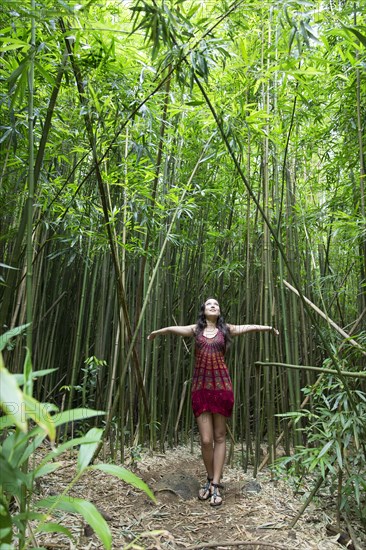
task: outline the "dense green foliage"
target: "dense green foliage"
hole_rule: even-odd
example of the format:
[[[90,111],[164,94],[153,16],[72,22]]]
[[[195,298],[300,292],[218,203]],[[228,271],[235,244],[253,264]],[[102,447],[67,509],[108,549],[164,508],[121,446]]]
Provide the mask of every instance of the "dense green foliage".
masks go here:
[[[0,420],[2,443],[0,447],[0,515],[1,519],[0,542],[1,550],[13,550],[18,538],[18,549],[37,548],[37,536],[41,533],[60,533],[74,540],[71,530],[58,522],[50,522],[50,516],[54,511],[61,510],[82,515],[98,536],[105,549],[111,549],[112,537],[109,526],[94,504],[69,494],[82,475],[93,470],[98,470],[114,476],[144,491],[155,502],[155,497],[145,483],[134,474],[117,465],[99,463],[95,465],[90,464],[103,432],[101,428],[92,428],[83,436],[70,439],[55,448],[56,428],[78,421],[84,422],[89,418],[105,413],[86,408],[59,411],[51,403],[41,403],[32,397],[31,388],[33,379],[47,375],[49,371],[33,372],[28,355],[23,375],[10,374],[3,362],[2,352],[5,346],[17,332],[21,332],[22,326],[16,331],[9,331],[3,335],[0,344],[0,408],[4,414]],[[47,497],[42,499],[35,497],[40,479],[62,467],[62,463],[55,460],[65,452],[79,446],[76,471],[62,494]],[[46,439],[52,448],[36,458],[35,454]],[[42,513],[37,510],[47,509]]]
[[[317,383],[315,373],[306,370],[254,369],[255,360],[322,366],[325,361],[335,370],[361,371],[365,363],[366,252],[364,184],[365,168],[364,149],[366,33],[364,3],[304,1],[243,3],[161,0],[78,4],[45,0],[33,9],[8,1],[1,14],[1,193],[0,250],[1,263],[0,316],[2,331],[29,322],[28,343],[36,369],[57,369],[35,384],[37,399],[107,410],[105,437],[111,438],[112,454],[128,445],[148,442],[153,447],[190,439],[193,423],[189,402],[189,387],[192,367],[191,342],[169,338],[150,344],[145,337],[154,327],[195,322],[200,302],[209,295],[217,296],[230,323],[267,323],[280,328],[280,339],[249,337],[234,343],[229,353],[237,404],[231,426],[234,439],[245,441],[244,466],[254,455],[258,466],[259,442],[266,438],[274,460],[276,436],[284,429],[286,450],[303,445],[303,435],[287,426],[280,414],[301,409],[301,388]],[[340,379],[353,411],[363,405],[364,384]],[[25,357],[22,342],[5,354],[10,371],[20,372]],[[326,316],[321,318],[303,296],[318,306]],[[357,428],[360,439],[366,435],[362,422]],[[289,281],[300,297],[282,282]]]

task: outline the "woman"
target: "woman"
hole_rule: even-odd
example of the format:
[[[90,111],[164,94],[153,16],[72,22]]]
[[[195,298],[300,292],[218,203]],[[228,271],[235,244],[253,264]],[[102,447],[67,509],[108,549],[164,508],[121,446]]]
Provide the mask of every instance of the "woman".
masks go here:
[[[210,504],[215,507],[223,503],[219,491],[226,451],[226,418],[231,416],[234,402],[234,398],[231,380],[224,358],[226,348],[232,337],[251,332],[258,332],[269,331],[278,336],[278,330],[271,326],[255,325],[236,325],[226,324],[220,310],[219,302],[213,298],[209,298],[202,304],[198,320],[196,324],[184,326],[170,326],[151,332],[147,339],[153,340],[157,335],[171,333],[179,336],[195,338],[195,364],[192,385],[192,406],[197,422],[200,435],[202,455],[207,474],[207,482],[199,491],[199,499],[204,500],[210,499]]]

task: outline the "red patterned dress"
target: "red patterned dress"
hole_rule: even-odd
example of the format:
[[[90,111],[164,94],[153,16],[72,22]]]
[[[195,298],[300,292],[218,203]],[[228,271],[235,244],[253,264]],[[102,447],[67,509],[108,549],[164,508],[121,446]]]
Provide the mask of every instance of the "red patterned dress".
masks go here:
[[[230,417],[232,412],[234,402],[234,398],[231,380],[224,358],[225,350],[225,340],[222,332],[219,329],[217,333],[213,338],[208,338],[201,334],[196,338],[195,353],[195,366],[193,375],[192,390],[192,404],[194,415],[197,417],[204,412],[218,413],[226,417]]]

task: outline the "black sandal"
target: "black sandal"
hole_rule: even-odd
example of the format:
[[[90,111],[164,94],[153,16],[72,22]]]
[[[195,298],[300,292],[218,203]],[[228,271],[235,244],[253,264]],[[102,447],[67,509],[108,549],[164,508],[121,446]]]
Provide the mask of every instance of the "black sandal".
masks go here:
[[[207,480],[205,484],[199,491],[198,498],[201,500],[207,500],[210,498],[211,494],[211,483],[213,478],[207,477]]]
[[[210,505],[213,506],[219,506],[221,505],[223,500],[222,499],[221,495],[218,494],[218,489],[223,487],[221,486],[223,485],[219,484],[212,483],[211,486],[213,489],[211,493],[211,498]]]

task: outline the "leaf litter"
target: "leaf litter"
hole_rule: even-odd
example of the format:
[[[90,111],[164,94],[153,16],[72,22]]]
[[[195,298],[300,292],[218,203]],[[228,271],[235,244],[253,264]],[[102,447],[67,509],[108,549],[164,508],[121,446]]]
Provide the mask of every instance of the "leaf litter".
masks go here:
[[[284,480],[273,480],[269,469],[259,472],[255,481],[251,468],[246,473],[239,467],[225,466],[222,491],[223,505],[216,507],[210,506],[209,501],[200,501],[197,497],[199,486],[205,482],[205,474],[199,447],[190,448],[181,446],[158,454],[142,452],[138,461],[133,456],[131,462],[127,459],[125,466],[142,478],[155,493],[156,503],[150,500],[146,494],[111,476],[97,470],[88,471],[71,490],[70,496],[87,499],[95,505],[108,523],[113,537],[112,549],[157,550],[194,550],[209,548],[224,550],[232,548],[300,550],[326,550],[366,548],[366,535],[356,528],[360,547],[354,547],[350,539],[342,543],[337,530],[329,536],[329,525],[335,519],[329,516],[331,507],[325,507],[321,499],[315,499],[291,530],[289,525],[302,506],[301,496],[294,495],[291,486]],[[57,512],[56,519],[73,532],[74,539],[73,543],[61,534],[37,534],[37,543],[48,550],[80,550],[103,549],[102,544],[81,516]],[[76,454],[64,454],[62,467],[44,478],[38,488],[37,498],[61,493],[69,484],[76,469]]]

